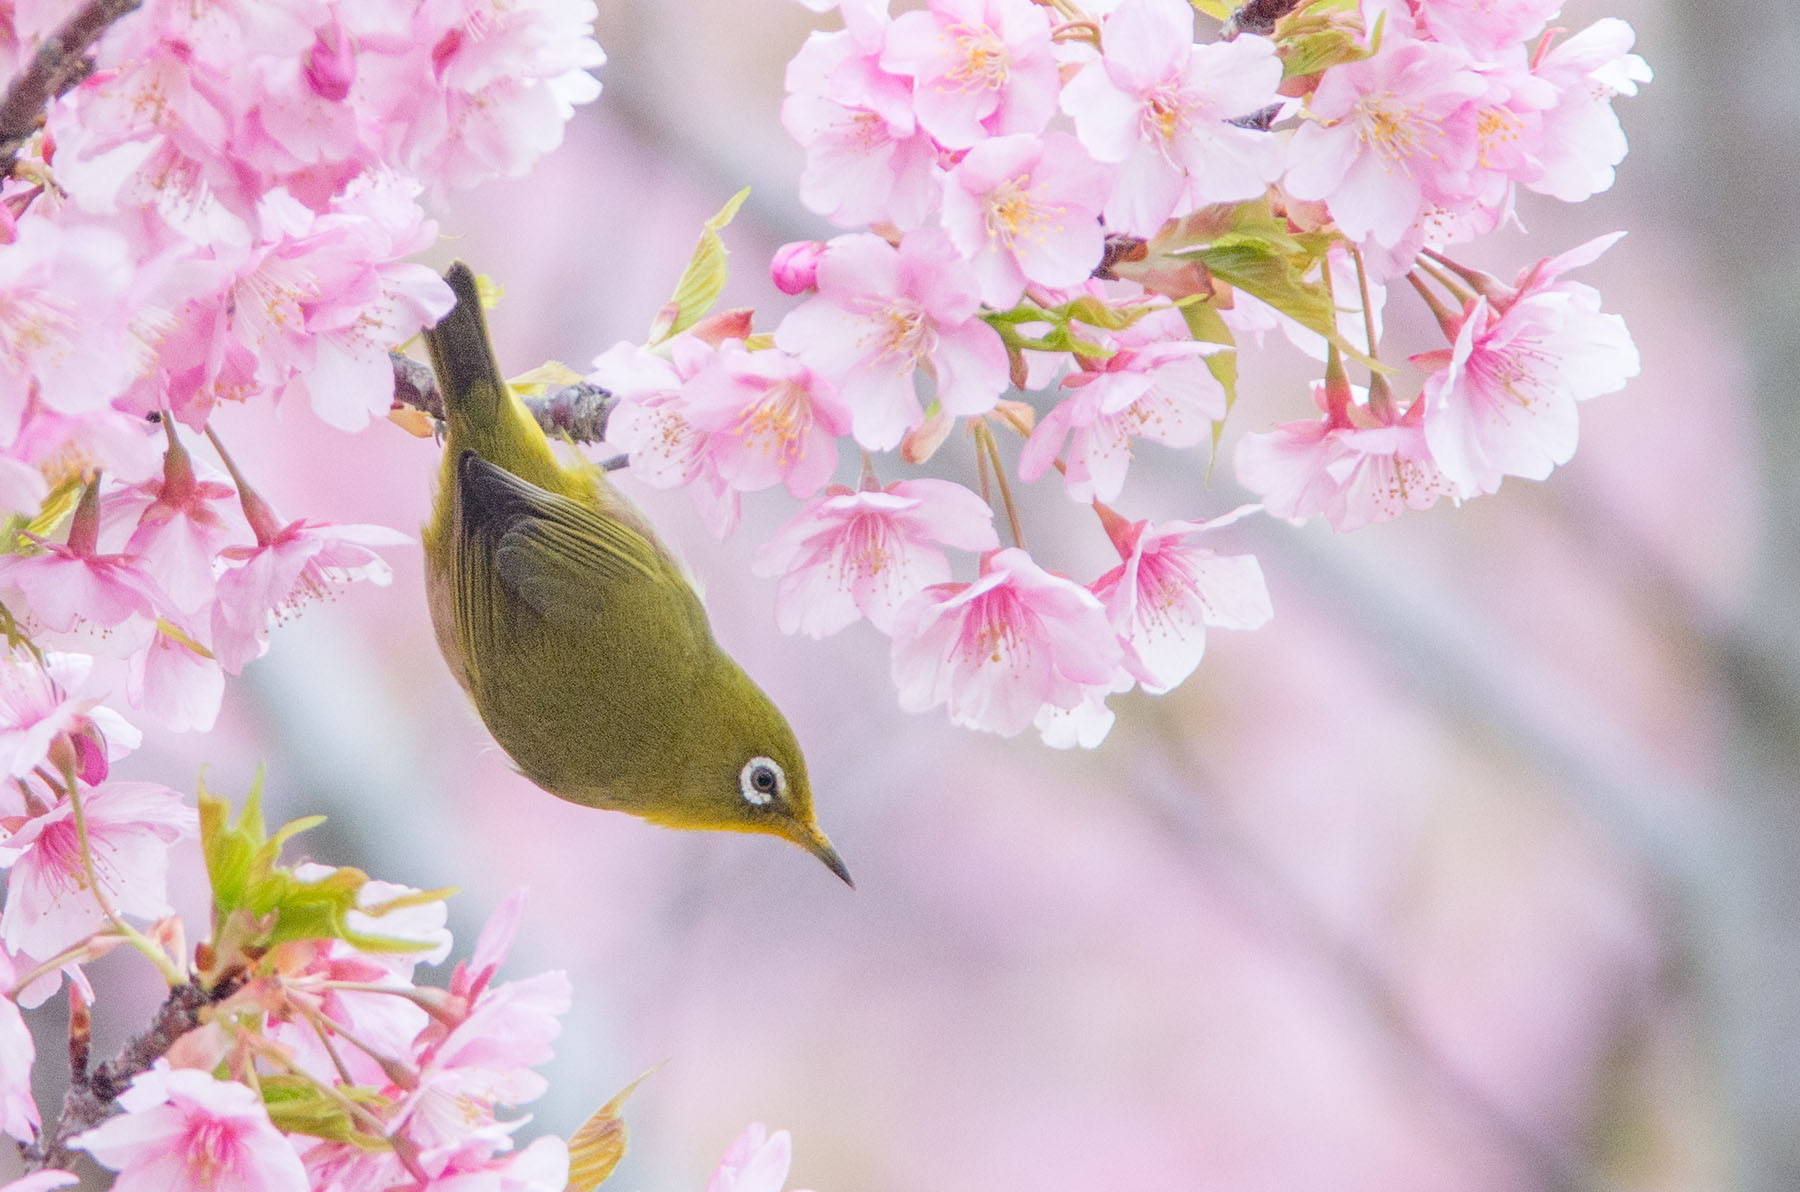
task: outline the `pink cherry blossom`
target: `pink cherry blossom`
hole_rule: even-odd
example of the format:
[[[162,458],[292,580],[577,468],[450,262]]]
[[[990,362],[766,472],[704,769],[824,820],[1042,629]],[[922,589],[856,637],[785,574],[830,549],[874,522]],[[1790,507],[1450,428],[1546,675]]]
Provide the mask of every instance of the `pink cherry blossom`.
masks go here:
[[[0,1131],[23,1143],[33,1142],[40,1123],[40,1114],[32,1093],[31,1072],[35,1057],[35,1044],[12,993],[20,973],[13,959],[4,948],[0,948]]]
[[[96,485],[87,487],[64,544],[34,538],[40,553],[0,557],[0,591],[26,631],[41,645],[126,657],[146,645],[155,629],[158,610],[169,600],[144,568],[144,559],[135,555],[98,553],[99,508]]]
[[[784,633],[802,632],[816,638],[837,632],[862,615],[879,631],[891,634],[896,610],[923,587],[949,580],[950,566],[938,544],[976,551],[999,547],[989,507],[970,490],[949,481],[923,478],[855,492],[836,485],[806,504],[756,555],[751,566],[757,574],[781,577],[777,595],[777,621]]]
[[[562,1030],[558,1018],[569,1009],[572,992],[567,976],[559,970],[495,986],[492,980],[517,929],[524,899],[522,890],[507,899],[488,922],[470,959],[457,965],[448,988],[464,1009],[460,1017],[431,1024],[418,1038],[419,1081],[398,1105],[393,1127],[422,1149],[421,1162],[427,1170],[440,1169],[471,1144],[488,1153],[510,1146],[508,1135],[517,1124],[498,1120],[494,1110],[535,1100],[548,1087],[544,1077],[530,1069],[552,1057],[551,1043]]]
[[[216,659],[199,652],[210,635],[210,621],[204,630],[177,625],[187,640],[173,636],[160,626],[148,645],[131,657],[126,689],[130,705],[168,730],[178,732],[208,732],[214,726],[224,695],[224,672]]]
[[[597,99],[602,86],[588,71],[603,64],[606,56],[592,36],[597,10],[592,0],[538,0],[534,3],[509,3],[504,0],[424,0],[410,36],[432,45],[426,75],[416,80],[412,109],[400,108],[395,114],[404,139],[398,164],[449,187],[461,188],[493,176],[514,177],[524,173],[539,157],[558,146],[574,105]]]
[[[938,202],[938,150],[930,135],[918,126],[912,106],[911,80],[880,69],[879,60],[886,15],[878,21],[831,34],[813,33],[790,63],[786,73],[787,96],[780,111],[783,125],[805,151],[805,164],[798,184],[801,203],[842,228],[885,223],[901,228],[915,227],[928,218]]]
[[[1432,39],[1460,45],[1478,58],[1493,60],[1533,39],[1563,7],[1564,0],[1513,0],[1499,4],[1489,0],[1426,0],[1418,6],[1420,23]]]
[[[1630,24],[1617,18],[1605,18],[1552,47],[1534,67],[1536,75],[1554,87],[1559,99],[1545,115],[1537,153],[1541,174],[1528,183],[1533,189],[1568,202],[1579,202],[1612,186],[1616,167],[1627,153],[1627,141],[1610,103],[1618,95],[1636,95],[1638,84],[1652,79],[1651,69],[1639,55],[1630,52],[1636,36]]]
[[[933,0],[928,10],[901,14],[889,27],[879,62],[884,70],[911,77],[913,102],[920,124],[941,144],[951,149],[966,148],[990,136],[1040,133],[1055,111],[1059,81],[1049,18],[1045,9],[1026,0]]]
[[[1039,420],[1020,456],[1020,475],[1030,482],[1043,474],[1061,452],[1066,440],[1070,445],[1064,477],[1069,494],[1079,501],[1113,500],[1122,488],[1132,453],[1131,439],[1141,436],[1177,448],[1193,447],[1208,439],[1214,424],[1226,415],[1226,394],[1205,360],[1225,347],[1191,340],[1178,312],[1167,310],[1149,315],[1109,339],[1105,345],[1116,349],[1110,357],[1080,357],[1080,369],[1062,379],[1062,386],[1074,393]]]
[[[1599,292],[1581,283],[1559,280],[1560,273],[1592,260],[1619,237],[1600,237],[1526,272],[1516,293],[1496,304],[1483,294],[1469,301],[1449,353],[1433,353],[1415,359],[1440,365],[1423,385],[1425,437],[1435,461],[1463,498],[1496,490],[1505,474],[1540,480],[1573,455],[1577,436],[1577,402],[1619,389],[1640,370],[1637,350],[1621,317],[1601,312]]]
[[[998,333],[976,317],[980,302],[976,274],[939,229],[916,229],[904,235],[897,249],[878,237],[866,234],[837,237],[828,244],[818,269],[818,295],[789,313],[776,330],[776,343],[835,381],[851,413],[856,440],[871,450],[889,450],[924,419],[913,377],[921,368],[933,380],[937,402],[951,415],[972,415],[987,412],[1008,386],[1008,357]]]
[[[117,1101],[123,1113],[75,1137],[72,1144],[91,1153],[98,1162],[119,1173],[112,1184],[118,1192],[157,1192],[172,1188],[206,1188],[219,1192],[308,1192],[306,1173],[294,1149],[270,1121],[260,1096],[240,1083],[219,1080],[201,1070],[171,1068],[163,1061],[137,1077]]]
[[[942,221],[958,251],[975,263],[982,302],[998,310],[1016,305],[1028,282],[1053,288],[1074,286],[1086,279],[1100,262],[1104,239],[1099,217],[1110,187],[1108,170],[1091,159],[1078,140],[1062,132],[1041,137],[1023,134],[986,140],[972,148],[945,178]]]
[[[1267,622],[1274,613],[1258,561],[1250,555],[1221,555],[1200,544],[1201,536],[1256,510],[1252,505],[1208,522],[1181,521],[1128,523],[1113,514],[1107,524],[1123,562],[1096,580],[1090,588],[1103,604],[1124,648],[1124,665],[1149,693],[1164,693],[1187,679],[1202,658],[1207,626],[1251,630]]]
[[[279,621],[291,616],[309,602],[329,598],[340,587],[361,579],[384,586],[391,581],[391,568],[369,547],[410,544],[411,539],[387,527],[374,525],[339,525],[302,519],[282,525],[265,503],[240,487],[244,505],[258,538],[256,546],[230,546],[220,553],[227,567],[219,577],[212,621],[213,652],[220,665],[233,674],[266,651],[271,620]]]
[[[1062,91],[1061,106],[1074,120],[1078,136],[1096,160],[1119,165],[1104,211],[1110,231],[1152,237],[1166,219],[1208,204],[1254,198],[1282,173],[1284,162],[1279,139],[1267,132],[1235,126],[1230,121],[1278,102],[1282,67],[1270,41],[1250,35],[1204,45],[1193,45],[1193,8],[1183,0],[1124,0],[1103,23],[1103,55],[1084,64]]]
[[[751,1124],[729,1147],[708,1182],[706,1192],[782,1192],[791,1164],[791,1138],[788,1131],[780,1130],[771,1135],[761,1122]]]
[[[1247,434],[1240,440],[1233,459],[1239,483],[1261,496],[1266,512],[1297,524],[1322,514],[1336,531],[1345,532],[1398,517],[1406,508],[1427,509],[1442,496],[1455,496],[1455,487],[1438,466],[1425,440],[1423,403],[1415,400],[1403,415],[1393,409],[1373,413],[1360,399],[1330,403],[1324,382],[1314,382],[1314,398],[1327,413],[1325,419],[1284,423],[1271,431]]]
[[[1122,653],[1099,602],[1084,587],[1044,571],[1023,549],[1011,548],[986,555],[976,582],[938,584],[922,590],[896,612],[891,664],[902,707],[918,713],[945,703],[952,722],[963,726],[1012,736],[1032,724],[1044,705],[1072,708],[1085,698],[1084,685],[1112,682]]]
[[[606,444],[630,457],[632,477],[657,488],[687,487],[707,527],[721,538],[733,530],[739,518],[740,494],[722,475],[712,449],[714,436],[696,425],[684,385],[708,366],[716,349],[686,333],[667,344],[667,358],[633,344],[619,343],[597,358],[588,379],[612,392],[620,401],[607,419]]]
[[[836,438],[850,429],[851,417],[831,382],[810,369],[796,357],[778,348],[751,352],[738,340],[728,340],[684,387],[687,419],[699,430],[710,435],[710,448],[720,475],[737,490],[754,491],[782,482],[795,497],[808,497],[828,481],[837,464]]]
[[[47,761],[53,744],[61,738],[71,745],[81,778],[93,782],[105,779],[108,761],[138,746],[142,735],[115,712],[101,705],[101,695],[90,681],[93,659],[85,655],[46,652],[41,660],[23,649],[0,654],[0,768],[8,777],[23,778]]]
[[[1449,46],[1407,39],[1390,30],[1374,57],[1328,68],[1307,105],[1311,117],[1293,134],[1285,186],[1298,199],[1324,201],[1336,223],[1352,241],[1391,245],[1401,240],[1430,202],[1445,194],[1461,194],[1475,159],[1477,132],[1469,102],[1487,90],[1465,53]]]
[[[144,560],[144,569],[168,597],[170,609],[183,613],[196,613],[213,598],[214,590],[213,559],[229,537],[231,509],[215,510],[212,505],[236,497],[236,491],[228,484],[198,478],[190,455],[173,439],[165,457],[163,478],[138,487],[149,502],[142,510],[125,550]]]
[[[0,940],[10,950],[48,957],[100,930],[107,921],[83,867],[71,805],[66,799],[21,824],[0,843],[0,867],[10,867],[5,908],[0,915]],[[175,791],[155,783],[115,782],[93,787],[82,796],[94,871],[102,894],[116,913],[156,918],[173,912],[165,896],[170,844],[197,833],[197,814]]]

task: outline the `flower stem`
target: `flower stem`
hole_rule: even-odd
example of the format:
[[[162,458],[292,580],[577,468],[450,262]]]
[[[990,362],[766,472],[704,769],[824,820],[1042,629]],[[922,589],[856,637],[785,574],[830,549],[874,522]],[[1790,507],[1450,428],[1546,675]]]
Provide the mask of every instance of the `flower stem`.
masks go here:
[[[121,918],[113,908],[99,880],[94,860],[79,783],[70,764],[64,771],[64,779],[67,784],[65,793],[70,803],[72,819],[75,825],[81,862],[91,892],[108,921],[121,936],[155,965],[171,988],[184,984],[187,980],[163,950]]]
[[[976,437],[979,449],[985,452],[991,462],[1015,545],[1021,548],[1025,547],[1023,532],[1000,455],[997,440],[984,417],[972,420],[971,427]]]

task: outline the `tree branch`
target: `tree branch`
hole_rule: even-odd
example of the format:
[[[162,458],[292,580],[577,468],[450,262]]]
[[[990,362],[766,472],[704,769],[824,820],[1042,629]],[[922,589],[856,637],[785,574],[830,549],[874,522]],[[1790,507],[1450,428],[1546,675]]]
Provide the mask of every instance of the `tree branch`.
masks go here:
[[[48,1168],[67,1168],[73,1158],[68,1140],[111,1115],[116,1098],[136,1076],[148,1070],[176,1041],[199,1024],[201,1010],[232,995],[239,983],[230,981],[209,991],[191,983],[173,987],[146,1032],[131,1041],[119,1055],[90,1071],[86,1069],[85,1040],[71,1046],[71,1085],[65,1096],[61,1113],[54,1125],[42,1135],[38,1146],[23,1148],[27,1172]]]
[[[619,400],[610,391],[583,380],[537,397],[522,397],[522,402],[548,436],[555,438],[564,437],[576,443],[597,443],[603,440],[608,417]],[[395,379],[395,401],[425,412],[441,422],[445,419],[442,395],[432,370],[428,365],[396,352],[390,353]]]
[[[94,66],[86,53],[111,24],[138,7],[142,0],[91,0],[41,43],[29,67],[13,78],[0,102],[0,164],[8,171],[21,146],[38,129],[50,101],[70,89],[88,75]]]

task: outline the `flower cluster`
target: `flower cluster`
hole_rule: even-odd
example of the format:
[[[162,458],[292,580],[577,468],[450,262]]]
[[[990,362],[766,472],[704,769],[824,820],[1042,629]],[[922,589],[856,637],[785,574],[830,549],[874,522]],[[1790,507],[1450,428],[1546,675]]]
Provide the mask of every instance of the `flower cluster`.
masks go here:
[[[708,523],[723,535],[738,523],[740,494],[781,485],[806,504],[756,556],[756,570],[778,579],[778,618],[786,631],[828,635],[861,618],[892,638],[892,672],[905,708],[945,707],[955,723],[1011,735],[1034,725],[1051,744],[1097,744],[1112,723],[1106,697],[1134,686],[1166,692],[1195,669],[1208,625],[1252,630],[1271,616],[1257,561],[1201,545],[1239,512],[1206,520],[1129,519],[1114,511],[1141,445],[1211,451],[1234,398],[1236,338],[1278,328],[1327,365],[1315,396],[1325,416],[1243,436],[1235,452],[1236,475],[1271,515],[1297,521],[1322,513],[1340,531],[1494,490],[1506,474],[1542,478],[1574,450],[1576,401],[1619,388],[1638,368],[1632,340],[1592,289],[1563,277],[1613,241],[1609,237],[1526,269],[1512,286],[1452,261],[1445,249],[1508,223],[1520,186],[1574,202],[1606,187],[1626,147],[1609,102],[1648,76],[1625,23],[1610,18],[1566,39],[1544,29],[1558,2],[1473,6],[1440,0],[1339,0],[1289,7],[1266,36],[1228,30],[1196,42],[1194,7],[1184,1],[938,0],[895,17],[884,0],[806,0],[842,15],[843,30],[813,34],[788,66],[783,121],[806,153],[799,198],[844,234],[783,247],[770,267],[777,288],[800,299],[769,335],[753,333],[749,314],[688,310],[650,346],[620,345],[599,358],[591,378],[622,398],[608,437],[651,485],[690,486]],[[1119,566],[1082,584],[1028,554],[1010,487],[1053,470],[1118,552]],[[1424,375],[1410,401],[1395,396],[1397,366],[1379,359],[1385,283],[1404,277],[1435,313],[1449,346],[1407,358]],[[923,464],[960,422],[974,436],[981,494],[949,479],[883,478],[876,454],[897,452],[896,467]],[[856,486],[830,483],[846,438],[862,458]],[[973,579],[955,580],[944,547],[975,553]],[[1346,360],[1369,367],[1369,386],[1351,385]],[[1004,550],[993,517],[1003,507],[1012,541]],[[998,442],[1024,439],[1010,469]]]
[[[77,1148],[118,1173],[119,1187],[201,1187],[276,1192],[410,1186],[424,1190],[480,1186],[519,1192],[589,1190],[607,1177],[624,1151],[620,1094],[567,1140],[547,1134],[519,1147],[513,1137],[526,1120],[509,1112],[542,1096],[547,1083],[534,1069],[548,1060],[572,991],[561,971],[505,982],[497,976],[523,916],[523,890],[505,901],[442,988],[417,981],[416,965],[441,962],[452,949],[442,891],[421,891],[320,864],[280,865],[281,845],[316,819],[265,833],[256,792],[234,822],[224,802],[202,791],[199,816],[172,791],[145,783],[71,781],[60,810],[34,817],[9,838],[5,859],[11,864],[0,964],[0,1129],[44,1158]],[[137,949],[163,969],[173,992],[206,1010],[160,1032],[149,1063],[114,1099],[115,1114],[75,1134],[60,1120],[48,1137],[31,1089],[34,1046],[20,1009],[41,997],[58,963],[74,974],[71,1054],[86,1051],[86,1007],[94,1000],[78,963],[123,943]],[[198,831],[213,893],[211,932],[189,955],[179,949],[186,933],[164,899],[168,843]],[[750,1192],[779,1192],[789,1159],[786,1133],[767,1138],[757,1125],[728,1152],[711,1186]],[[72,757],[92,725],[72,710],[54,751]],[[57,1168],[45,1168],[9,1189],[62,1187]],[[147,936],[126,917],[159,920]],[[68,882],[63,866],[79,869],[85,881]]]
[[[602,62],[588,0],[431,4],[322,0],[209,3],[151,0],[111,25],[93,47],[92,73],[49,105],[42,129],[25,141],[0,192],[0,514],[17,517],[0,556],[0,593],[11,641],[30,639],[43,666],[17,653],[4,663],[5,684],[22,689],[0,730],[24,741],[52,735],[40,719],[80,700],[104,724],[109,702],[175,731],[211,727],[224,680],[266,649],[270,622],[356,578],[387,583],[389,568],[370,548],[407,541],[391,529],[281,519],[218,449],[225,471],[187,450],[220,402],[301,402],[329,424],[357,430],[393,404],[391,349],[447,310],[451,296],[433,271],[403,259],[436,239],[417,197],[520,171],[558,141],[571,104],[593,98],[600,86],[587,69]],[[25,5],[0,30],[0,61],[19,66],[60,44],[58,29],[81,5]],[[110,726],[83,760],[99,767],[131,741]],[[20,746],[10,772],[22,778],[43,761]]]

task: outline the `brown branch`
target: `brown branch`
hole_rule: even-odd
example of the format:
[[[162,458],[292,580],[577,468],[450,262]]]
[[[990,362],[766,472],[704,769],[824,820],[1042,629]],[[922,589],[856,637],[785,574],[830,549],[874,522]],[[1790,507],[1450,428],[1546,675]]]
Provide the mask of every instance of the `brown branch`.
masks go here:
[[[1299,0],[1248,0],[1233,12],[1222,30],[1222,36],[1230,40],[1240,33],[1267,35],[1272,33],[1278,20],[1299,6]]]
[[[59,1119],[41,1138],[38,1146],[23,1147],[26,1171],[68,1167],[73,1157],[69,1143],[74,1136],[100,1123],[112,1113],[114,1102],[135,1077],[148,1070],[176,1041],[199,1024],[202,1008],[231,996],[238,986],[234,981],[207,991],[192,983],[174,987],[157,1012],[149,1029],[131,1041],[119,1055],[90,1071],[86,1067],[86,1043],[71,1046],[71,1085],[66,1094]]]
[[[566,438],[577,443],[597,443],[603,440],[608,418],[618,400],[609,390],[583,380],[541,396],[522,398],[523,403],[548,436]],[[442,395],[430,366],[397,352],[390,353],[395,379],[395,400],[424,412],[441,422],[445,419]]]
[[[142,0],[91,0],[41,43],[29,66],[12,79],[0,104],[0,162],[8,171],[21,146],[38,130],[50,101],[68,90],[89,74],[94,66],[86,53],[111,24],[138,7]]]

